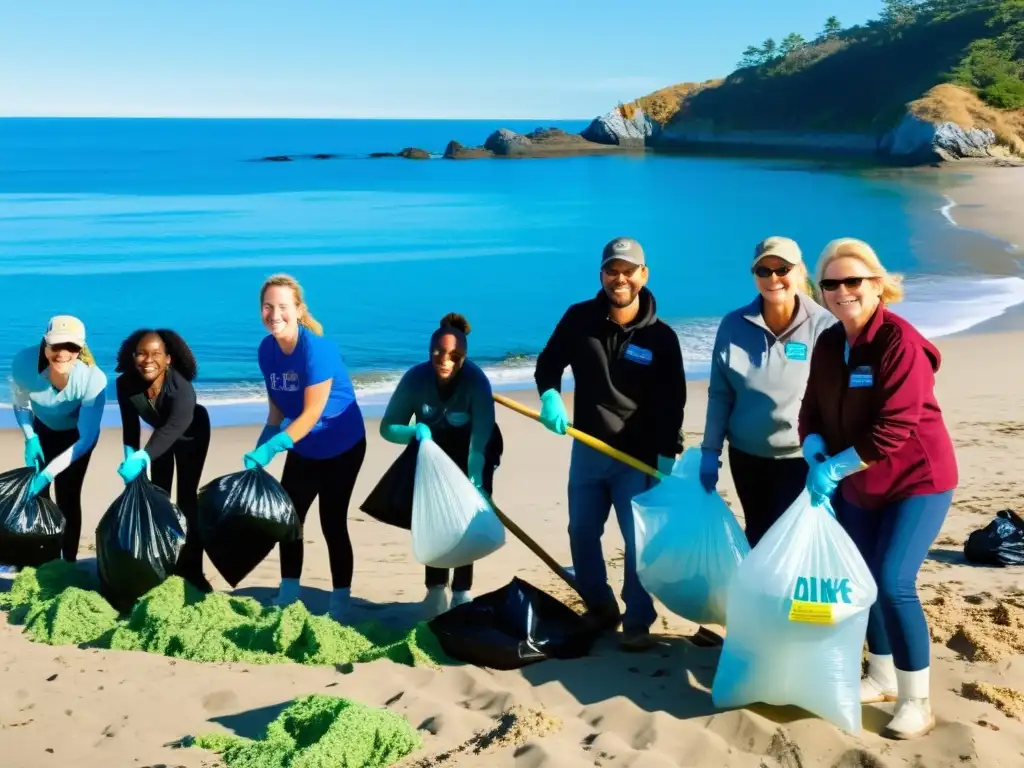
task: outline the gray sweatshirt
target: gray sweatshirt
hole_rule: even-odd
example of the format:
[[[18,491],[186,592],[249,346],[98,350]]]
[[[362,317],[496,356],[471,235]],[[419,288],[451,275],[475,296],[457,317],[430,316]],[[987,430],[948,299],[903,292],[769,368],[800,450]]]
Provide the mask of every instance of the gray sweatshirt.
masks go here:
[[[796,314],[789,327],[777,338],[767,326],[761,314],[761,299],[759,295],[752,303],[726,315],[719,326],[713,351],[704,437],[702,448],[720,455],[725,439],[742,452],[765,458],[788,458],[802,456],[797,430],[798,415],[809,375],[811,353],[820,334],[837,321],[833,315],[806,296],[799,296]]]

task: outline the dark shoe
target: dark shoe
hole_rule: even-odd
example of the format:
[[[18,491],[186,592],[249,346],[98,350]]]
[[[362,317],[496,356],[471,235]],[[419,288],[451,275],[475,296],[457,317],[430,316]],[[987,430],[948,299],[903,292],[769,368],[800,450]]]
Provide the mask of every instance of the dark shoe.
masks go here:
[[[722,647],[724,643],[724,638],[712,631],[702,626],[698,630],[698,631],[688,638],[689,642],[698,647],[705,648]]]
[[[621,614],[617,602],[613,599],[587,610],[583,616],[584,620],[590,625],[592,629],[602,632],[615,630],[621,622]]]
[[[644,627],[638,627],[634,628],[624,628],[620,642],[620,649],[629,652],[643,652],[651,649],[655,643],[654,637],[650,633],[649,629]]]

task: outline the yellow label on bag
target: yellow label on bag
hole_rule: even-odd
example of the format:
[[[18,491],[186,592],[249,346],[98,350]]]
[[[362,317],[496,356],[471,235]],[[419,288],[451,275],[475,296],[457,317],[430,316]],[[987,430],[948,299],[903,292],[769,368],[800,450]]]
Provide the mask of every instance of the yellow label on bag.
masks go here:
[[[793,600],[789,614],[789,621],[816,624],[834,624],[832,603],[820,603],[798,600]]]

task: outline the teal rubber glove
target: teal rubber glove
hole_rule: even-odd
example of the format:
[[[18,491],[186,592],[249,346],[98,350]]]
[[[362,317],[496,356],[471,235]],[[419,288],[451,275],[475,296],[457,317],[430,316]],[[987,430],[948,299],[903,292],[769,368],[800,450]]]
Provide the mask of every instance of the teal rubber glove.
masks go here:
[[[124,445],[123,448],[124,455],[124,459],[127,460],[136,450],[130,447],[131,446]]]
[[[26,466],[39,470],[45,465],[45,458],[39,437],[34,435],[26,440],[24,457]]]
[[[287,432],[280,431],[252,451],[244,455],[243,462],[247,469],[253,469],[259,467],[265,467],[278,453],[294,448],[294,443]]]
[[[470,452],[468,459],[468,477],[472,484],[478,489],[483,490],[483,473],[485,461],[483,454],[476,452]]]
[[[720,461],[718,454],[702,448],[699,469],[699,479],[702,486],[707,493],[713,492],[717,485],[719,478]]]
[[[822,436],[818,434],[810,434],[804,441],[802,448],[802,452],[806,462],[812,467],[828,458],[827,451],[827,447]]]
[[[424,423],[415,423],[415,436],[418,442],[424,442],[432,439],[432,434],[428,425]]]
[[[49,469],[45,469],[36,472],[31,481],[29,486],[28,493],[30,497],[35,497],[47,487],[53,480],[53,476]]]
[[[865,468],[866,464],[861,459],[854,448],[851,447],[835,456],[811,465],[808,475],[806,486],[813,504],[819,505],[832,496],[841,481],[850,475]]]
[[[665,476],[670,476],[674,468],[677,459],[673,456],[669,456],[659,455],[657,458],[657,469],[659,473]]]
[[[281,429],[279,425],[275,425],[265,424],[265,425],[258,438],[256,446],[258,448],[265,444],[269,440],[281,432]]]
[[[117,471],[124,481],[126,485],[134,480],[150,466],[150,458],[148,454],[145,450],[134,451],[122,462]]]
[[[555,434],[565,435],[569,424],[568,416],[560,393],[552,388],[542,393],[540,400],[542,405],[539,417],[542,424]]]

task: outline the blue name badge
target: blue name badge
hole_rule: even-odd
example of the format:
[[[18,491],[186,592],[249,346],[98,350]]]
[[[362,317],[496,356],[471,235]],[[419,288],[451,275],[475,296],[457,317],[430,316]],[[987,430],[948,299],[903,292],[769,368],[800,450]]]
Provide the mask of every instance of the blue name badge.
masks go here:
[[[790,342],[785,344],[785,354],[788,359],[792,360],[803,361],[807,361],[807,345],[799,342]]]
[[[859,366],[851,372],[849,384],[850,388],[864,388],[873,386],[873,374],[870,366]]]
[[[628,344],[625,349],[624,354],[625,358],[642,365],[650,365],[653,361],[653,355],[652,351],[632,344]]]

